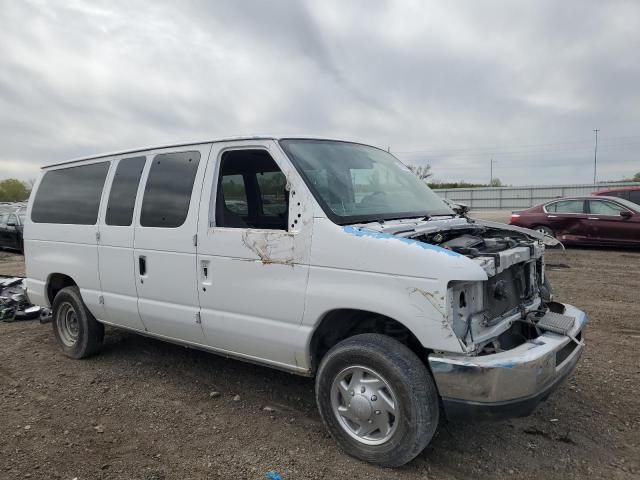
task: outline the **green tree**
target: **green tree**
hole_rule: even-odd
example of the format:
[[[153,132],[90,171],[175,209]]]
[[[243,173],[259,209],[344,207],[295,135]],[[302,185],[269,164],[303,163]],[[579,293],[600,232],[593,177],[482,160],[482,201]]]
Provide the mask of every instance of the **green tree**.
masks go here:
[[[634,175],[633,180],[635,182],[640,182],[640,172],[638,172]]]
[[[16,179],[7,179],[0,181],[0,201],[7,202],[14,202],[25,201],[28,199],[30,191],[25,183]]]
[[[502,185],[502,183],[500,179],[498,178],[493,178],[490,183],[489,186],[492,187],[501,187]]]

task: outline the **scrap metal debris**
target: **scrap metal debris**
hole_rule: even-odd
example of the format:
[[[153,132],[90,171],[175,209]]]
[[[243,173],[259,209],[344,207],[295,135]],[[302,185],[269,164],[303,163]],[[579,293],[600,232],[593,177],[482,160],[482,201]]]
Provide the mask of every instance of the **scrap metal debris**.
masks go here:
[[[24,278],[20,277],[11,277],[0,280],[0,321],[9,322],[23,320],[30,320],[38,318],[44,323],[50,319],[51,315],[50,310],[39,306],[35,306],[29,302],[24,283]]]

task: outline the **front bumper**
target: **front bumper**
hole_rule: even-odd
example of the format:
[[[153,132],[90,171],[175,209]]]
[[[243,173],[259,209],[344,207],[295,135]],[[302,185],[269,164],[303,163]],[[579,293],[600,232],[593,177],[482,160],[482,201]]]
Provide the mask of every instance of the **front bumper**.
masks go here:
[[[574,369],[583,350],[582,331],[588,320],[586,314],[573,306],[565,304],[563,315],[575,317],[575,323],[568,336],[547,332],[510,350],[490,355],[472,357],[461,355],[429,354],[429,363],[444,405],[445,412],[448,418],[465,417],[496,417],[500,418],[529,415],[539,403],[547,398]]]

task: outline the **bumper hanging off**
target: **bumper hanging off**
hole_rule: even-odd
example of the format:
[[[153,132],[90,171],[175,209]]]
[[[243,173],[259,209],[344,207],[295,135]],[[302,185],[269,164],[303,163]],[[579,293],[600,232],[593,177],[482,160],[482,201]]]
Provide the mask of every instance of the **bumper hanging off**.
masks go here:
[[[433,354],[429,355],[429,363],[444,405],[445,412],[448,418],[470,417],[481,417],[503,418],[528,415],[558,387],[573,371],[584,348],[582,337],[582,331],[588,320],[586,314],[573,306],[565,304],[562,314],[566,317],[574,317],[573,327],[565,334],[545,331],[540,335],[510,350],[488,355],[472,357],[461,355]]]

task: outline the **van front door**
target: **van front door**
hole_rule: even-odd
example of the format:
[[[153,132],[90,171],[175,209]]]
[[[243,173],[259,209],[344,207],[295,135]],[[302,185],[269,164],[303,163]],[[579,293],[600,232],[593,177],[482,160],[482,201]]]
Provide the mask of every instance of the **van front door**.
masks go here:
[[[197,218],[202,181],[211,145],[205,144],[181,149],[161,150],[147,153],[150,163],[146,176],[140,212],[135,228],[134,251],[134,264],[138,297],[138,309],[143,323],[150,333],[195,344],[205,344],[199,314],[196,257]]]
[[[207,343],[215,349],[247,358],[290,368],[300,368],[308,362],[302,357],[306,337],[301,328],[309,266],[309,253],[313,216],[309,194],[289,162],[274,141],[215,143],[203,187],[198,240],[198,288],[203,327]]]

